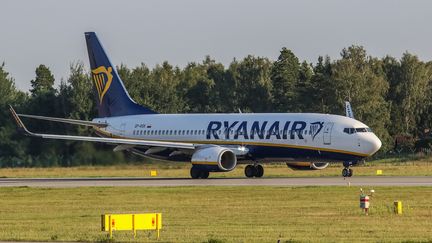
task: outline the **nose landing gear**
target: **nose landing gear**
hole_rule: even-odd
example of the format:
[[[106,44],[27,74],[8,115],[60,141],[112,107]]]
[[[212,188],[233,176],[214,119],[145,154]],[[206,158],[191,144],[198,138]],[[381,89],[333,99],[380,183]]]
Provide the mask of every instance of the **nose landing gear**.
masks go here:
[[[353,174],[353,170],[350,168],[344,168],[342,171],[342,176],[345,177],[351,177]]]
[[[246,177],[250,178],[255,177],[259,178],[263,176],[264,172],[264,167],[263,169],[262,165],[257,164],[255,165],[247,165],[245,168],[245,173]]]
[[[357,163],[349,162],[344,162],[343,165],[344,165],[344,169],[342,171],[342,175],[344,178],[347,177],[352,177],[353,173],[353,170],[350,168],[349,167]]]

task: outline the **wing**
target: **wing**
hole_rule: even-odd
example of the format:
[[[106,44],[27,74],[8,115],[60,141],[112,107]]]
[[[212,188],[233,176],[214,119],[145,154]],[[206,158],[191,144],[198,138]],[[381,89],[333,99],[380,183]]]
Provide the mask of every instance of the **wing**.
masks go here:
[[[165,147],[169,148],[190,149],[195,149],[197,145],[190,143],[173,142],[155,141],[135,139],[106,138],[102,137],[76,136],[65,135],[49,134],[34,133],[30,131],[26,128],[24,124],[19,117],[24,115],[18,115],[12,107],[9,108],[15,120],[20,131],[24,132],[26,135],[36,137],[51,139],[67,140],[78,141],[99,142],[104,143],[126,145],[142,146],[153,147]],[[64,122],[69,123],[82,125],[93,126],[92,124],[100,124],[95,126],[99,126],[102,124],[85,121],[57,118],[42,117],[38,116],[26,115],[24,116],[39,119]],[[103,125],[107,127],[107,124]],[[73,121],[73,123],[68,121]]]
[[[109,125],[105,123],[98,123],[90,121],[77,120],[71,119],[60,118],[50,117],[41,116],[33,115],[21,114],[17,114],[18,117],[25,117],[42,120],[50,121],[59,122],[77,125],[89,126],[102,127],[100,128],[106,127]],[[13,110],[12,106],[11,108],[10,107],[11,111]]]

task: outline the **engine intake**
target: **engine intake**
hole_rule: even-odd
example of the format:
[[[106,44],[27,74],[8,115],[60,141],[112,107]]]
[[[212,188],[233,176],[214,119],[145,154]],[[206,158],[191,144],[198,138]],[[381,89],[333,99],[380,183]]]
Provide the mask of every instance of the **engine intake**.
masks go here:
[[[229,149],[221,147],[215,146],[211,146],[213,147],[208,147],[200,149],[194,152],[192,156],[191,163],[195,166],[206,167],[207,170],[212,171],[231,171],[236,167],[237,163],[237,159],[235,154]]]

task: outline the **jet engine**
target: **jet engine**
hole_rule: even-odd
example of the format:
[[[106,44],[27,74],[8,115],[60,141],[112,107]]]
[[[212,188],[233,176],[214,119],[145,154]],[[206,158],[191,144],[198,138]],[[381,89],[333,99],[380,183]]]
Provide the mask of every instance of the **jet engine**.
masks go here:
[[[233,170],[237,164],[237,160],[236,156],[233,151],[229,149],[217,146],[212,146],[210,147],[202,148],[194,152],[192,156],[191,161],[194,167],[198,167],[204,170],[214,172],[224,172]]]
[[[319,162],[288,162],[286,163],[288,167],[294,170],[321,170],[326,168],[327,166],[328,168],[329,163]]]

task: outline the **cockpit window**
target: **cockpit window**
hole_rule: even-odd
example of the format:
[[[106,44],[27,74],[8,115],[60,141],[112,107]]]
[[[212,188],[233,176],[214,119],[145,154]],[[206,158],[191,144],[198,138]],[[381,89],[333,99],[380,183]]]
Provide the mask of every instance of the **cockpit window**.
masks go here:
[[[364,127],[360,128],[344,128],[344,133],[351,134],[357,133],[372,132],[372,130],[368,127]]]
[[[356,132],[356,129],[354,128],[344,128],[343,132],[344,130],[344,133],[351,134],[352,134]]]
[[[356,132],[367,132],[366,128],[356,128]]]

